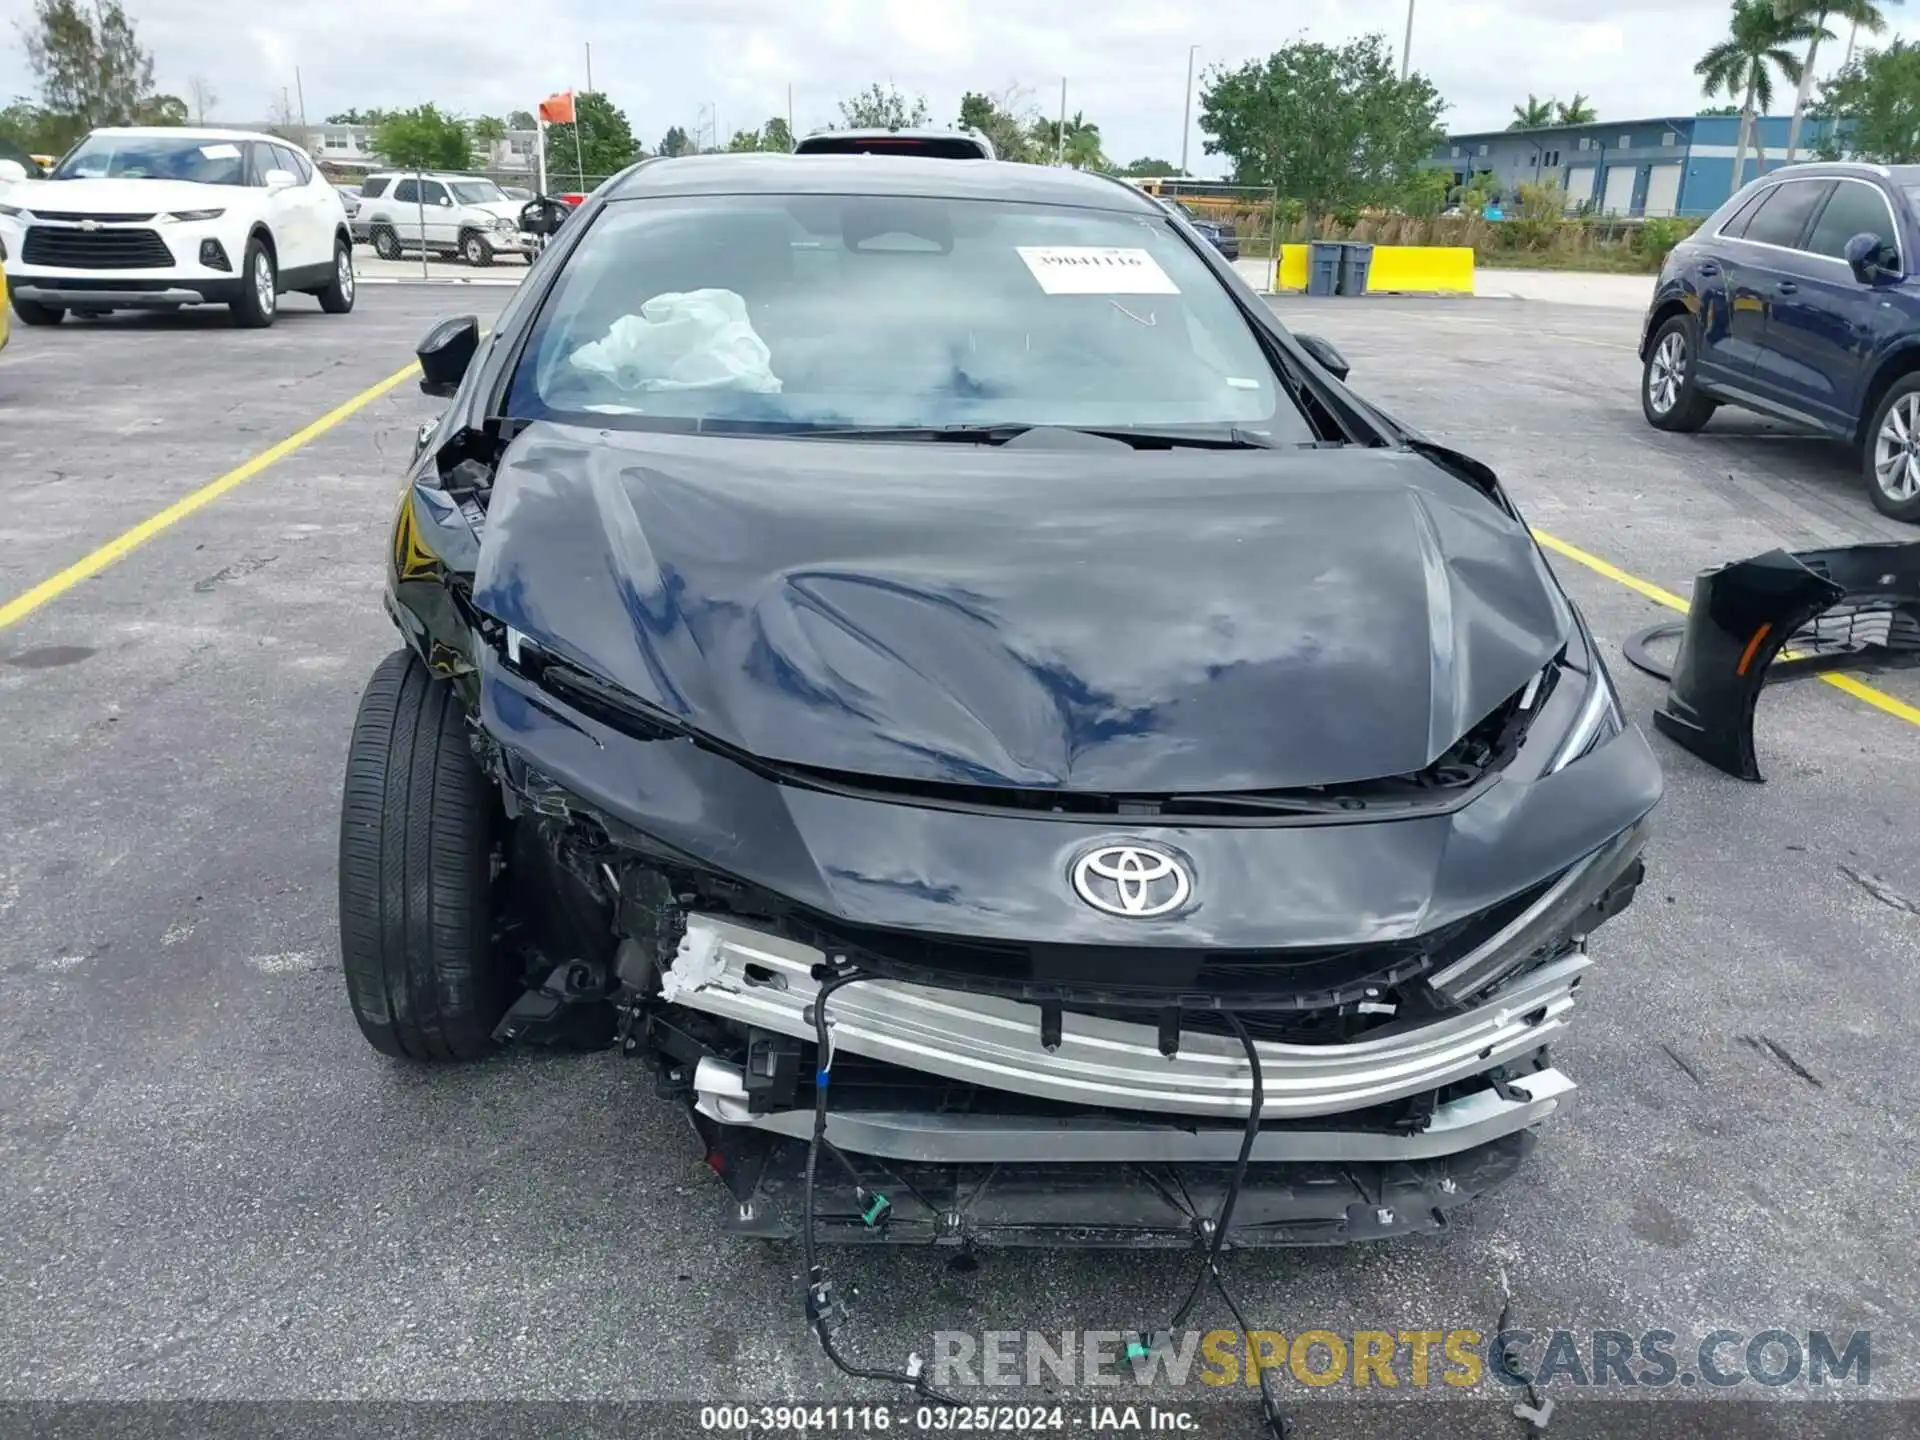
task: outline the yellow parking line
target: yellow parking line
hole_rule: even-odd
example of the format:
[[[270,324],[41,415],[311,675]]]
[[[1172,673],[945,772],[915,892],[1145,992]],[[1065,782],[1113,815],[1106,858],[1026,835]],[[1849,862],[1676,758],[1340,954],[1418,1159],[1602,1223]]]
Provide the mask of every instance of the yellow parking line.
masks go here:
[[[1594,555],[1548,533],[1535,529],[1534,538],[1545,548],[1574,561],[1662,606],[1684,613],[1690,608],[1688,602],[1680,596],[1631,574]],[[1828,672],[1817,677],[1843,692],[1890,715],[1920,726],[1920,709],[1845,674]]]
[[[92,577],[139,546],[306,445],[418,373],[418,363],[413,362],[342,403],[293,434],[126,531],[43,582],[0,605],[0,630],[16,623],[82,581]]]

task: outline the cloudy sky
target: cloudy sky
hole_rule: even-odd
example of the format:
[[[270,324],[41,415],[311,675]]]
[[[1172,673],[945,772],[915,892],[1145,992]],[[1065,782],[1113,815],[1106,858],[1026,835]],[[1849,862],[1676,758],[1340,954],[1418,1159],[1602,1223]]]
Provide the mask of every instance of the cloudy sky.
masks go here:
[[[1197,45],[1199,71],[1263,55],[1301,36],[1332,41],[1372,29],[1386,33],[1398,53],[1407,0],[1113,0],[1070,6],[1014,0],[549,0],[523,6],[455,0],[319,0],[311,5],[262,7],[239,0],[125,0],[142,38],[155,54],[159,88],[185,97],[195,76],[217,93],[216,118],[262,120],[299,75],[309,120],[346,108],[436,102],[470,115],[528,108],[547,92],[585,85],[589,43],[593,82],[625,110],[644,143],[654,145],[670,124],[713,123],[724,136],[786,111],[790,85],[794,119],[801,132],[835,118],[835,101],[879,79],[926,96],[937,122],[952,122],[962,90],[1022,87],[1051,115],[1066,77],[1068,106],[1100,124],[1106,150],[1117,159],[1179,156],[1188,46]],[[1604,118],[1692,112],[1700,99],[1690,65],[1725,30],[1725,0],[1417,0],[1412,57],[1451,104],[1445,121],[1453,130],[1503,127],[1524,95],[1588,94]],[[0,44],[0,99],[34,91],[18,44]],[[26,18],[31,0],[0,0],[0,16]],[[1191,154],[1195,171],[1210,170],[1196,124]],[[1822,72],[1839,62],[1844,37],[1823,57]],[[1920,29],[1920,4],[1897,24]]]

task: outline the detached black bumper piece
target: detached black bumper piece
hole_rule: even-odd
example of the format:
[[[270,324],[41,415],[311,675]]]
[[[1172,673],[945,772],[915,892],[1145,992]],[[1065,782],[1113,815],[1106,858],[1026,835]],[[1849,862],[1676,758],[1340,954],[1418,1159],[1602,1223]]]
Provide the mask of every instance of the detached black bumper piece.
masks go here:
[[[1749,781],[1761,781],[1752,724],[1761,689],[1768,683],[1860,663],[1913,663],[1920,658],[1920,542],[1892,542],[1799,552],[1776,550],[1699,574],[1664,702],[1652,719],[1659,731],[1724,772]],[[1629,649],[1629,655],[1640,668],[1660,672]],[[1635,637],[1643,642],[1668,626]]]
[[[815,1200],[816,1234],[820,1242],[997,1247],[1189,1249],[1206,1242],[1232,1176],[1232,1165],[950,1165],[880,1162],[854,1154],[840,1160],[821,1154]],[[1446,1229],[1450,1211],[1499,1186],[1519,1168],[1536,1140],[1525,1130],[1468,1151],[1421,1162],[1251,1164],[1237,1201],[1226,1247],[1327,1246]],[[801,1232],[807,1145],[799,1140],[777,1140],[761,1155],[735,1149],[708,1155],[735,1193],[723,1228],[736,1235],[789,1240]]]

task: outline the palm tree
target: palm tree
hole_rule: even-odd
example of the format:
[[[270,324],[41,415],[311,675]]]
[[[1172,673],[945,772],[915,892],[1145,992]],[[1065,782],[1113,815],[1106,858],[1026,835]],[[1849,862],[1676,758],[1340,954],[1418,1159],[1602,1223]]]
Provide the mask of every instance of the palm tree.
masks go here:
[[[1061,122],[1042,119],[1035,123],[1035,134],[1045,158],[1051,160],[1057,153],[1068,166],[1080,169],[1101,168],[1105,160],[1101,147],[1101,137],[1098,125],[1087,120],[1082,112],[1076,112],[1062,130]]]
[[[1565,125],[1590,124],[1597,120],[1597,113],[1585,95],[1576,92],[1571,101],[1557,105],[1558,123]]]
[[[1815,29],[1809,38],[1789,128],[1786,162],[1793,163],[1796,157],[1803,118],[1807,107],[1814,76],[1817,51],[1821,39],[1829,37],[1826,25],[1829,18],[1851,21],[1849,53],[1859,30],[1865,29],[1872,34],[1883,33],[1887,24],[1883,11],[1871,0],[1774,0],[1775,12],[1784,18],[1808,19]],[[1888,0],[1896,5],[1901,0]]]
[[[1529,91],[1525,105],[1515,105],[1513,109],[1514,119],[1509,126],[1509,130],[1520,130],[1546,127],[1554,123],[1555,106],[1551,99],[1541,102]]]
[[[1798,84],[1804,72],[1800,61],[1787,46],[1812,38],[1816,28],[1809,17],[1779,15],[1770,0],[1733,0],[1729,35],[1699,58],[1694,69],[1703,82],[1703,92],[1709,99],[1722,91],[1741,102],[1741,121],[1736,148],[1733,185],[1736,190],[1745,182],[1744,168],[1757,105],[1761,114],[1771,106],[1773,69],[1789,80]]]

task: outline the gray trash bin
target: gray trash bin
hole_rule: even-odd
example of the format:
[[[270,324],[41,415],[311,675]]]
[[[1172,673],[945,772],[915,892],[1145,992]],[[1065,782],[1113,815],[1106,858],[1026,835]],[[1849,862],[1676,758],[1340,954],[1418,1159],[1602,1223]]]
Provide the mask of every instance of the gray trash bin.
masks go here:
[[[1345,296],[1364,295],[1367,290],[1373,246],[1370,242],[1342,242],[1338,289],[1338,294]]]
[[[1310,242],[1307,293],[1311,296],[1332,296],[1338,294],[1343,248],[1341,242]]]

